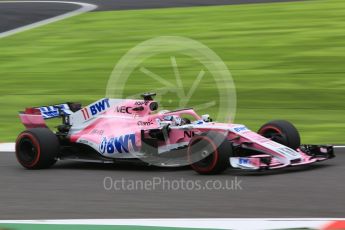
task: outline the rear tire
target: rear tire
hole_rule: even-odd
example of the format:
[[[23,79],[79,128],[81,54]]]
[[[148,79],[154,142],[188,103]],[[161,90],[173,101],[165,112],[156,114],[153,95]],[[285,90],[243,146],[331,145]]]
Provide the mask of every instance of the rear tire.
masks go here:
[[[232,147],[231,143],[227,140],[223,134],[216,132],[211,131],[200,135],[194,136],[191,140],[189,144],[187,153],[190,160],[193,154],[199,155],[204,153],[205,151],[208,156],[196,162],[191,162],[191,168],[195,171],[200,174],[206,175],[219,174],[226,170],[226,169],[230,167],[229,159],[231,155],[232,151]]]
[[[259,129],[258,134],[259,134],[274,141],[284,145],[293,149],[296,149],[300,147],[301,143],[300,139],[300,135],[298,131],[295,126],[291,123],[287,121],[283,120],[277,120],[275,121],[271,121],[265,124]]]
[[[56,158],[59,152],[59,140],[53,132],[47,128],[33,128],[24,131],[19,135],[16,141],[16,156],[19,163],[24,167],[28,169],[42,169],[51,167],[56,162]]]

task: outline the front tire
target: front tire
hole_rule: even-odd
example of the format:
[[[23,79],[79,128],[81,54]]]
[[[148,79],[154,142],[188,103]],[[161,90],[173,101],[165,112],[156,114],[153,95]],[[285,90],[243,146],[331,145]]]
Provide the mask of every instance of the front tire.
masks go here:
[[[229,158],[232,152],[232,146],[230,142],[226,138],[223,134],[216,132],[211,131],[200,135],[194,136],[190,141],[188,148],[188,158],[191,159],[194,154],[203,159],[196,162],[191,162],[191,168],[195,171],[200,174],[206,175],[219,174],[226,170],[226,169],[230,167]],[[205,157],[200,157],[204,152],[208,155]]]
[[[19,163],[24,167],[28,169],[42,169],[51,167],[56,162],[56,158],[59,152],[59,140],[53,132],[47,128],[33,128],[24,131],[19,135],[16,141],[16,156]]]
[[[291,123],[287,121],[283,120],[277,120],[275,121],[271,121],[265,124],[259,129],[258,134],[259,134],[274,141],[291,148],[296,150],[296,149],[300,147],[301,143],[300,139],[300,135],[298,131],[295,126]]]

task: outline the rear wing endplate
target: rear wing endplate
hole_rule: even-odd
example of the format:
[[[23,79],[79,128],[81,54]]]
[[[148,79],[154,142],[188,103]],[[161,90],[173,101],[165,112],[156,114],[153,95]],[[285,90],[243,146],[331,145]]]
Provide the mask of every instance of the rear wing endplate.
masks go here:
[[[26,128],[30,128],[47,127],[45,120],[55,118],[64,117],[68,116],[81,109],[81,104],[77,103],[63,103],[65,104],[61,104],[45,106],[38,107],[26,108],[25,111],[19,113],[19,114],[21,121]]]

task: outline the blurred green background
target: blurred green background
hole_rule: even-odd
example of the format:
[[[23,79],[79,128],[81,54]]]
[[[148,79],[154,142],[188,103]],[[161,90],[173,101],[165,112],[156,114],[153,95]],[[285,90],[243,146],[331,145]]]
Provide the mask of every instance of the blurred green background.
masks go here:
[[[237,112],[235,122],[245,124],[254,131],[267,121],[274,119],[286,119],[292,121],[300,130],[304,143],[344,143],[345,117],[345,2],[341,0],[312,0],[303,2],[240,5],[146,10],[91,12],[9,37],[0,39],[0,106],[0,141],[14,141],[16,136],[23,128],[17,116],[18,112],[26,107],[70,101],[79,101],[86,105],[104,96],[107,81],[116,63],[127,51],[141,42],[157,36],[182,36],[194,39],[206,45],[219,55],[231,72],[236,85],[237,95]],[[183,57],[176,56],[184,85],[187,89],[198,73],[201,67]],[[147,64],[153,72],[172,82],[174,75],[168,58],[155,58],[150,60]],[[145,92],[157,87],[144,82],[148,78],[137,71],[136,76],[128,81],[126,93]],[[192,98],[190,105],[197,104],[200,99],[208,100],[217,96],[217,89],[214,84],[205,82],[206,86],[198,88],[198,94]],[[216,108],[212,108],[201,112],[214,113]],[[172,103],[171,108],[179,105]]]

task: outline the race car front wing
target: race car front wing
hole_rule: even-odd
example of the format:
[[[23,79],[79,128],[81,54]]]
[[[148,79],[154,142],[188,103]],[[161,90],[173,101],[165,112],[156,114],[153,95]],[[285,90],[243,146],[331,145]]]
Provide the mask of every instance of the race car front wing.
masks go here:
[[[247,170],[262,170],[275,169],[287,167],[291,166],[306,165],[325,160],[330,159],[335,157],[334,150],[333,146],[327,145],[301,145],[297,150],[301,156],[299,159],[293,160],[288,163],[283,163],[277,158],[269,154],[262,154],[252,155],[244,157],[230,157],[230,163],[233,168],[237,168]]]

